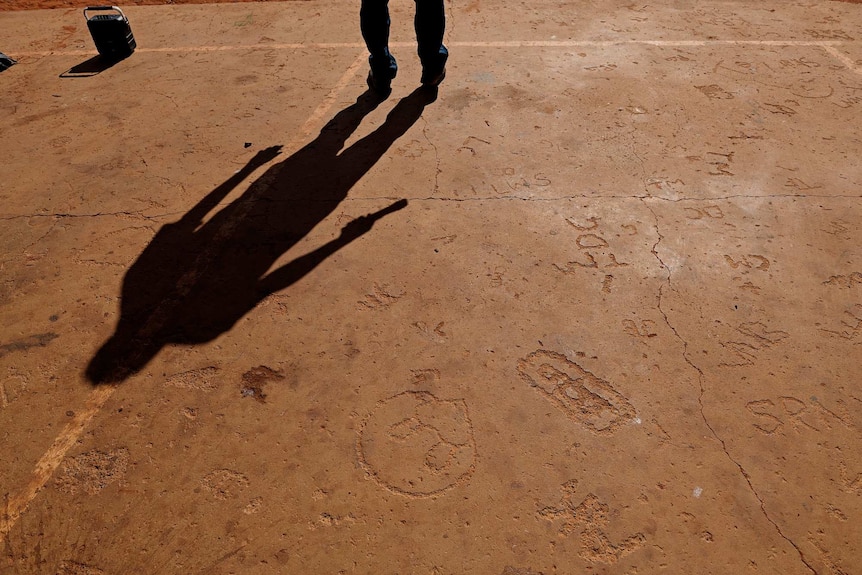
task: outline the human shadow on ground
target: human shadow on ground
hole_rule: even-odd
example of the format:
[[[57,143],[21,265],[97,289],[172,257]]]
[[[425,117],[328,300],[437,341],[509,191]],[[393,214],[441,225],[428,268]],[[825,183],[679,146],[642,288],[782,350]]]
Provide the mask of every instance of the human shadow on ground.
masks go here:
[[[142,369],[167,344],[193,345],[208,342],[231,329],[238,321],[266,297],[295,283],[333,253],[370,230],[377,220],[408,205],[402,199],[379,211],[356,219],[345,225],[338,237],[268,273],[275,262],[336,208],[356,183],[419,118],[425,107],[436,99],[436,89],[420,88],[398,102],[380,127],[342,151],[345,142],[380,101],[368,91],[330,120],[314,141],[266,171],[241,196],[204,221],[206,215],[217,208],[222,200],[257,168],[275,158],[280,151],[280,145],[259,152],[245,167],[212,191],[178,221],[163,226],[126,273],[122,284],[120,314],[115,333],[102,345],[88,365],[85,376],[93,383],[119,383]]]

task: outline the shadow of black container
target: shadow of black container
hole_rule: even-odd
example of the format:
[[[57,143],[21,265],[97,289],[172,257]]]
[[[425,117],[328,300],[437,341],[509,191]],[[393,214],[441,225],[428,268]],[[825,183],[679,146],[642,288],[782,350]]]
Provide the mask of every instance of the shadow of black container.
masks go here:
[[[130,57],[136,48],[136,41],[133,35],[128,19],[118,6],[92,6],[84,9],[84,14],[89,30],[100,56],[106,60],[117,61]],[[89,14],[99,12],[99,14]]]
[[[118,62],[130,56],[136,48],[136,41],[132,32],[128,19],[117,6],[92,6],[84,9],[84,15],[90,32],[99,54],[61,74],[60,78],[82,78],[94,76],[108,69]],[[91,15],[96,12],[101,13]]]

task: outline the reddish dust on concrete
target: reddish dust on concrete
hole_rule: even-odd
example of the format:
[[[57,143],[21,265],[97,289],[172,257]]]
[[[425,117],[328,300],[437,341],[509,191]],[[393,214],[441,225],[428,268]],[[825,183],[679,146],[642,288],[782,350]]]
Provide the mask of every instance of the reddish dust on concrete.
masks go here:
[[[74,0],[10,0],[7,2],[0,3],[0,11],[11,11],[68,8],[78,8],[83,7],[83,4]],[[223,0],[127,0],[122,2],[122,6],[173,5],[198,4],[237,3],[259,1],[275,1],[273,0],[231,0],[231,2],[226,2]],[[95,2],[91,4],[99,4]]]

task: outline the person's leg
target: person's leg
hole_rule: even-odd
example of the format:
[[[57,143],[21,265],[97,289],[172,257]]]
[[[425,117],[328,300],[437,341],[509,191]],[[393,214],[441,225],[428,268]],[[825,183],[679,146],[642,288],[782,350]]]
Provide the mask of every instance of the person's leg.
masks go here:
[[[368,81],[370,86],[376,91],[388,95],[390,83],[397,73],[397,64],[388,47],[390,22],[388,7],[388,0],[362,0],[360,11],[360,25],[362,34],[369,52],[369,62],[371,69]]]
[[[418,46],[418,52],[423,69],[422,78],[422,84],[438,85],[445,75],[445,65],[449,54],[443,43],[445,27],[445,13],[443,0],[415,0],[416,10],[414,23]]]

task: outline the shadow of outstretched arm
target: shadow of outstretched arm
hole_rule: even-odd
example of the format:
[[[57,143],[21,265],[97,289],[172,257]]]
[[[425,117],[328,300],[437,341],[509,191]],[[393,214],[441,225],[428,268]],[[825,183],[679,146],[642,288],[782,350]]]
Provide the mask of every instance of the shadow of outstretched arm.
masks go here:
[[[203,221],[204,217],[218,205],[227,195],[258,168],[264,165],[277,157],[283,148],[280,144],[266,148],[260,151],[244,166],[223,183],[215,188],[203,198],[190,210],[184,215],[178,223],[183,227],[190,225],[196,226]]]
[[[369,231],[376,222],[389,214],[402,209],[408,205],[407,199],[402,199],[376,212],[355,219],[344,226],[339,237],[334,239],[305,255],[297,258],[275,270],[260,280],[259,301],[271,294],[286,288],[302,278],[328,257],[340,249]]]

